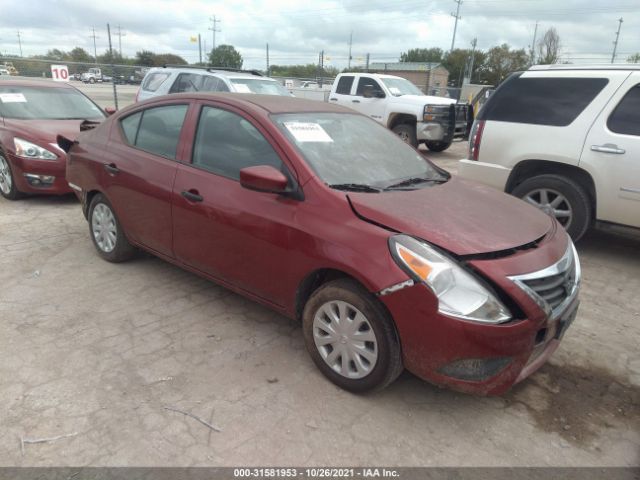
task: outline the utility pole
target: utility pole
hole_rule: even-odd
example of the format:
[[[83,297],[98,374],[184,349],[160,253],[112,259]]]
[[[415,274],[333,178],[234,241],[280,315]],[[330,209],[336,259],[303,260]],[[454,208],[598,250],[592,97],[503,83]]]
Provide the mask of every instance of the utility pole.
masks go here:
[[[218,23],[222,23],[220,22],[222,21],[217,19],[216,14],[209,18],[212,23],[212,27],[207,28],[212,31],[212,37],[213,45],[212,50],[215,50],[216,46],[216,32],[220,32],[221,31],[217,26]]]
[[[533,38],[532,44],[530,52],[530,65],[534,65],[535,63],[535,52],[536,44],[537,32],[539,23],[540,22],[536,21]]]
[[[117,27],[118,31],[117,34],[119,41],[119,53],[121,58],[122,56],[122,52],[121,37],[127,35],[121,31],[121,28],[119,24]]]
[[[454,48],[455,40],[457,28],[458,21],[462,18],[460,15],[460,8],[463,2],[463,0],[455,0],[453,1],[457,4],[456,13],[451,13],[451,15],[455,18],[454,29],[451,46],[451,52]]]
[[[100,37],[97,37],[95,31],[95,27],[92,27],[92,35],[89,36],[89,38],[93,38],[94,50],[94,63],[98,64],[97,63],[97,52],[96,39]]]
[[[350,35],[349,46],[348,65],[348,67],[346,68],[350,69],[350,65],[352,57],[352,43],[353,31],[351,31]]]
[[[198,33],[198,37],[199,55],[199,63],[202,64],[202,44],[201,35],[202,34]]]
[[[368,72],[369,70],[370,59],[370,55],[368,52],[366,55],[366,67],[365,71]]]
[[[472,47],[471,57],[470,58],[468,66],[468,71],[467,75],[464,76],[463,84],[466,83],[471,83],[473,72],[475,57],[475,51],[477,44],[477,38],[474,38],[471,43]]]
[[[21,43],[21,35],[20,30],[17,30],[17,36],[19,44],[20,57],[24,56],[23,55]]]
[[[269,45],[270,44],[266,43],[266,70],[267,76],[270,76],[270,71],[269,54]]]
[[[111,67],[112,71],[111,73],[112,77],[112,81],[114,101],[115,107],[117,111],[118,108],[118,100],[116,88],[116,73],[114,65],[113,56],[113,52],[111,36],[110,27],[109,23],[107,23],[108,40],[109,46],[109,54],[111,61]],[[95,31],[94,34],[95,36]]]
[[[623,18],[618,19],[619,24],[618,29],[616,34],[616,38],[614,42],[613,41],[614,47],[612,55],[611,62],[613,64],[615,60],[616,54],[619,38],[622,22],[623,24]]]

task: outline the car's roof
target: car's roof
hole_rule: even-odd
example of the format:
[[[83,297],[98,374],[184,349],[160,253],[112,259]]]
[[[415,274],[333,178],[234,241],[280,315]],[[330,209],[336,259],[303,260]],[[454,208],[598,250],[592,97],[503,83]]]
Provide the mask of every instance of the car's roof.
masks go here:
[[[155,97],[140,103],[156,103],[161,99],[164,101],[174,101],[180,97],[192,99],[211,100],[218,100],[228,104],[233,104],[246,109],[258,108],[271,114],[305,112],[324,112],[345,113],[358,114],[353,110],[348,108],[322,101],[275,95],[266,95],[246,93],[233,93],[192,92],[188,93],[178,93],[159,97]]]
[[[575,70],[640,70],[640,64],[554,64],[552,65],[535,65],[529,68],[530,71]]]
[[[197,68],[186,66],[184,67],[154,67],[149,71],[158,72],[167,72],[188,73],[212,76],[222,76],[230,78],[254,79],[258,79],[270,81],[276,81],[270,77],[253,74],[249,72],[226,70],[220,70],[213,68],[209,69],[205,68]]]
[[[11,76],[9,77],[0,77],[0,85],[5,86],[9,85],[12,86],[38,87],[51,88],[66,88],[75,89],[75,87],[64,82],[58,82],[48,79],[44,79],[36,77],[31,77]]]

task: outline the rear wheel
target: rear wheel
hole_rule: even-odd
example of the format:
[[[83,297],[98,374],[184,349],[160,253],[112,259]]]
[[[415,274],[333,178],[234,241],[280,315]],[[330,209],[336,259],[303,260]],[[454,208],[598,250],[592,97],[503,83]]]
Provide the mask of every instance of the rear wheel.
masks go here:
[[[362,392],[382,389],[394,381],[403,369],[399,341],[392,320],[377,299],[352,279],[340,279],[325,284],[313,293],[305,306],[303,313],[303,332],[306,346],[314,362],[324,375],[338,386],[353,392]]]
[[[436,152],[440,152],[444,151],[450,147],[451,146],[451,142],[436,141],[426,141],[425,144],[430,151]]]
[[[526,180],[514,188],[511,193],[556,218],[565,229],[574,241],[578,241],[586,232],[591,224],[592,212],[592,206],[588,195],[580,185],[571,179],[561,175],[548,174],[534,177]]]
[[[96,82],[95,78],[91,77],[89,79],[89,83],[92,84],[94,84]]]
[[[21,192],[18,191],[14,181],[12,171],[8,161],[1,153],[0,155],[0,194],[5,198],[9,200],[15,200],[21,198]]]
[[[410,124],[400,124],[395,126],[392,130],[395,133],[406,143],[416,148],[417,148],[418,144],[415,126]]]
[[[102,194],[98,194],[92,199],[89,210],[89,225],[91,237],[95,247],[101,257],[109,262],[118,263],[128,260],[134,255],[135,251],[134,247],[129,243],[109,201]]]

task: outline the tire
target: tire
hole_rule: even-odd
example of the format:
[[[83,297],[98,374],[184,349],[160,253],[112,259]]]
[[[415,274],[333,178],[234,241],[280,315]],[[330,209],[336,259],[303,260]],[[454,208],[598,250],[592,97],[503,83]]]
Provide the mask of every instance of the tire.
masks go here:
[[[571,179],[561,175],[546,174],[530,178],[518,185],[512,190],[511,194],[530,203],[551,215],[555,216],[567,231],[575,243],[585,234],[591,225],[593,209],[590,199],[584,188]],[[543,196],[543,191],[547,191],[546,202]]]
[[[88,80],[90,84],[93,84],[97,81],[92,77],[90,78],[88,79],[90,80]]]
[[[126,261],[132,258],[135,253],[135,249],[128,241],[111,205],[105,197],[101,194],[96,194],[92,200],[89,209],[88,221],[90,234],[93,243],[99,255],[107,261],[114,263],[118,263]]]
[[[416,129],[415,125],[407,124],[400,124],[393,127],[392,131],[399,136],[406,143],[416,148],[418,147],[418,143],[417,138]]]
[[[316,365],[325,376],[335,384],[346,390],[357,393],[383,389],[397,378],[403,370],[400,344],[392,319],[377,299],[356,282],[349,279],[339,279],[325,284],[313,293],[305,305],[302,318],[304,340],[308,351]],[[340,316],[343,320],[350,319],[347,323],[339,323]],[[331,312],[335,317],[330,319],[326,312]],[[354,337],[359,337],[363,339],[350,341]],[[347,315],[339,315],[342,310]],[[360,352],[367,355],[367,359]]]
[[[14,179],[10,163],[2,153],[0,153],[0,195],[9,200],[16,200],[22,197],[23,195],[17,188]]]
[[[435,141],[426,141],[425,144],[430,151],[435,152],[441,152],[446,150],[451,146],[451,142]]]

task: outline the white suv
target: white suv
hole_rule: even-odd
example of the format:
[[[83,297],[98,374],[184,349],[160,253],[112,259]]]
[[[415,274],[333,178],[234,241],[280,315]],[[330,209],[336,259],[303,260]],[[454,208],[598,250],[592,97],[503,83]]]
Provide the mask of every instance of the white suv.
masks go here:
[[[529,71],[514,74],[499,87],[478,114],[470,135],[468,158],[459,162],[459,175],[486,184],[515,195],[555,216],[576,241],[593,225],[640,228],[640,65],[554,65],[532,67]]]
[[[263,76],[258,72],[253,70],[249,71],[215,68],[180,66],[168,66],[164,67],[151,68],[146,74],[136,97],[136,101],[140,101],[157,96],[176,93],[202,91],[218,92],[252,93],[273,95],[292,96],[277,80]]]

